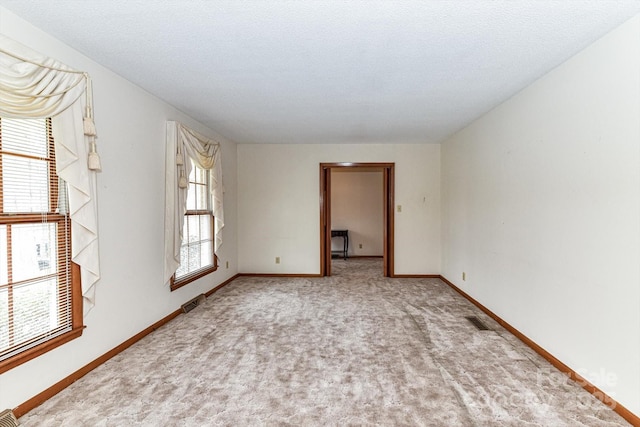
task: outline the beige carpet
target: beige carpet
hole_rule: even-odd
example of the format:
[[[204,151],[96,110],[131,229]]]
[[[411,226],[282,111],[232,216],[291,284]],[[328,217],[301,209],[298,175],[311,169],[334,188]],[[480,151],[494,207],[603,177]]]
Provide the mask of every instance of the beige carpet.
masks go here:
[[[438,279],[384,279],[380,259],[334,260],[334,277],[317,279],[239,278],[190,313],[181,316],[90,373],[20,419],[23,426],[365,426],[615,426],[628,425],[622,418],[585,392]],[[466,317],[478,316],[491,330],[479,331]]]

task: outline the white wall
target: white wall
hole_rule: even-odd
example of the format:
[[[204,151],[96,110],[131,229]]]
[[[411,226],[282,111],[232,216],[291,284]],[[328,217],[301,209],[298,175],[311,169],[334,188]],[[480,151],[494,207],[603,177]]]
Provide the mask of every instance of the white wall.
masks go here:
[[[348,252],[349,256],[384,256],[384,183],[382,171],[369,171],[365,172],[351,169],[331,169],[331,221],[332,229],[347,229],[349,233],[349,245]],[[336,237],[332,242],[332,250],[343,250],[342,238]]]
[[[640,17],[636,17],[594,44],[442,144],[443,218],[443,275],[569,366],[580,373],[636,414],[640,414]],[[462,282],[462,271],[467,273],[467,280]]]
[[[90,73],[94,82],[95,115],[103,172],[98,175],[98,205],[102,278],[97,284],[96,305],[85,318],[86,327],[83,336],[44,355],[0,375],[0,408],[12,408],[22,403],[177,309],[189,299],[212,288],[237,272],[236,179],[236,144],[218,138],[222,143],[226,225],[223,232],[224,242],[220,252],[222,269],[173,293],[162,281],[163,256],[165,124],[167,120],[178,120],[211,137],[217,135],[175,109],[87,58],[0,7],[0,32],[40,52],[58,59],[70,66]],[[230,269],[223,268],[227,259],[230,263]]]
[[[440,145],[423,144],[316,144],[312,145],[262,144],[239,144],[238,149],[238,226],[239,270],[243,272],[315,274],[320,273],[319,164],[325,162],[395,162],[395,202],[402,205],[402,213],[395,213],[395,274],[439,274],[440,268]],[[281,264],[274,264],[277,256],[281,257]]]

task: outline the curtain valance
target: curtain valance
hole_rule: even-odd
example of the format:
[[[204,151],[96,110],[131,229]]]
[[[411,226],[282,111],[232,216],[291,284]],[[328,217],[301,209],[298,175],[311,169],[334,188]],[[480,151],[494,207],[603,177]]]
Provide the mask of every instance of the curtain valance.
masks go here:
[[[3,116],[20,118],[29,117],[33,118],[52,117],[69,108],[85,91],[87,74],[74,70],[51,58],[47,58],[27,51],[17,43],[1,36],[2,45],[0,59],[0,89],[3,95],[0,101],[0,106]]]
[[[222,236],[221,231],[224,225],[222,168],[221,149],[220,144],[175,121],[167,121],[165,192],[165,258],[164,283],[168,283],[180,264],[180,250],[183,234],[183,221],[186,209],[187,189],[188,185],[187,180],[191,170],[191,162],[187,159],[192,159],[200,168],[209,170],[209,184],[214,220],[214,254],[222,244]]]
[[[91,83],[88,73],[75,70],[53,59],[40,54],[5,36],[0,34],[0,117],[23,118],[42,118],[51,117],[55,144],[57,175],[68,184],[70,213],[72,224],[72,258],[81,268],[85,313],[94,305],[95,285],[100,277],[95,172],[101,169],[95,146],[96,131],[93,121]]]

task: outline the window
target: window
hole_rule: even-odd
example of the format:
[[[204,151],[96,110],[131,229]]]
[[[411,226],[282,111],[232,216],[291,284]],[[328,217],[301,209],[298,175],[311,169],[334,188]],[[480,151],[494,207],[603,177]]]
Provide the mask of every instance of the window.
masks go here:
[[[55,154],[50,119],[16,119],[0,118],[0,373],[10,369],[81,335],[82,331],[82,301],[79,268],[71,262],[71,224],[67,207],[66,186],[56,175]]]
[[[190,159],[191,163],[191,171],[189,175],[188,182],[186,208],[183,224],[183,239],[180,252],[180,265],[177,269],[171,284],[171,289],[174,290],[217,269],[217,258],[214,252],[214,220],[211,197],[210,184],[210,171],[197,166]]]

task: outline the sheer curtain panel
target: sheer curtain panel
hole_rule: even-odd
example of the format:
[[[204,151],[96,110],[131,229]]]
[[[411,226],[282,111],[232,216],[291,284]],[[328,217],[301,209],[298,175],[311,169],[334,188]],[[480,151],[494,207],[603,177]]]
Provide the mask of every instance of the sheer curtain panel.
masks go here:
[[[96,149],[96,135],[93,113],[91,81],[87,73],[75,70],[53,59],[36,52],[5,36],[0,34],[0,117],[15,118],[46,118],[51,116],[57,164],[56,172],[61,179],[67,183],[72,234],[72,260],[81,267],[82,287],[85,313],[95,304],[95,285],[100,276],[96,195],[96,172],[101,169],[100,162]]]

